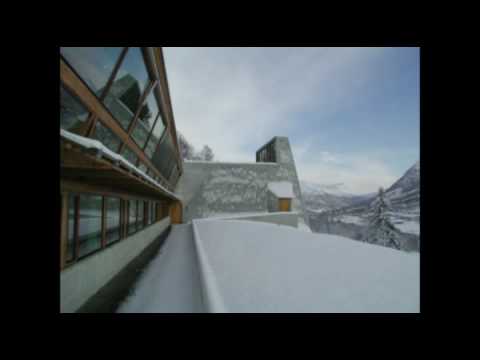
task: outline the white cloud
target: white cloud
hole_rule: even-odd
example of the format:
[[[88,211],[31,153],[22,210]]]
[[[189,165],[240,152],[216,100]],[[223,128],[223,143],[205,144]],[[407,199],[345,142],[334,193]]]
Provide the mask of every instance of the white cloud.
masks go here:
[[[344,110],[348,105],[348,99],[361,95],[368,78],[367,64],[384,50],[380,49],[360,48],[164,48],[165,59],[175,120],[178,128],[197,149],[207,144],[212,148],[217,159],[223,161],[254,161],[255,151],[274,136],[287,136],[302,126],[295,112],[314,111],[319,114],[319,121],[325,121],[326,115]],[[292,144],[300,177],[310,181],[333,182],[343,182],[359,192],[374,191],[376,186],[392,180],[387,167],[380,161],[354,156],[341,156],[325,150],[318,150],[322,135],[304,135],[302,145]],[[317,157],[308,157],[315,152]],[[309,129],[302,129],[307,134]]]

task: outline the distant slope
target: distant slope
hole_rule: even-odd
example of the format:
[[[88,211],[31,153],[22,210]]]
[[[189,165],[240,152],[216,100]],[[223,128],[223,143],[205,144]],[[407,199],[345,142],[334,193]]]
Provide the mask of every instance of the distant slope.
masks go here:
[[[402,243],[402,249],[418,251],[419,247],[420,221],[420,165],[418,161],[411,167],[396,181],[385,191],[385,197],[390,205],[391,212],[389,212],[390,218],[394,226],[403,234]],[[332,207],[321,212],[308,210],[309,222],[312,231],[317,232],[334,234],[343,236],[358,240],[365,241],[365,230],[367,229],[369,216],[371,215],[371,204],[377,198],[376,194],[351,199],[353,198],[342,198],[348,205],[336,208]],[[309,195],[303,197],[308,200]],[[315,209],[308,206],[306,207],[310,209]]]
[[[304,181],[300,181],[300,183],[302,194],[306,208],[315,211],[327,211],[350,206],[362,201],[372,198],[376,194],[356,195],[345,192],[343,183],[333,184],[320,184]]]

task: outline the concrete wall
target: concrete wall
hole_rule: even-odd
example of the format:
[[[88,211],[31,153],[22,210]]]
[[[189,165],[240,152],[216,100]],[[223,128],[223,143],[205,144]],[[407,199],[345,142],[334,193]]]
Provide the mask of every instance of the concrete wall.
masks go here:
[[[304,217],[303,199],[301,193],[292,152],[287,137],[276,137],[274,143],[276,154],[277,163],[233,163],[211,162],[198,162],[184,161],[184,173],[178,183],[175,192],[181,196],[184,209],[184,223],[196,218],[205,218],[217,213],[254,212],[269,211],[269,202],[267,186],[270,181],[288,181],[292,183],[295,197],[292,201],[292,211],[298,212],[298,216]],[[255,154],[251,154],[253,159]]]
[[[165,230],[170,224],[170,218],[168,217],[161,221],[103,250],[63,270],[60,275],[61,312],[74,312],[80,308],[85,302],[99,290],[131,261],[137,256]]]

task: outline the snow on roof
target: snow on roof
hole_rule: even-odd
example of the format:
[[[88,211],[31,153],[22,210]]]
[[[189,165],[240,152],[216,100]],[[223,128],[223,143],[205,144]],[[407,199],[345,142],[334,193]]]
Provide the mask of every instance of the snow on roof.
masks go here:
[[[60,128],[60,135],[65,138],[85,148],[90,149],[95,149],[99,151],[101,155],[116,161],[120,162],[145,179],[175,199],[180,200],[181,198],[180,196],[171,192],[144,172],[130,162],[122,156],[112,151],[105,146],[99,141],[94,139],[87,138],[70,132]]]
[[[280,182],[272,182],[268,183],[268,188],[273,194],[279,198],[294,198],[293,186],[290,182],[282,181]]]

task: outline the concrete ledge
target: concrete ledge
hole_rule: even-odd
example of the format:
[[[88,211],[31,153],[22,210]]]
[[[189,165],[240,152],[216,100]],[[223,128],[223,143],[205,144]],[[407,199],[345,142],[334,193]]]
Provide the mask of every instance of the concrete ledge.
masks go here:
[[[167,229],[170,224],[170,218],[168,217],[127,238],[122,240],[106,249],[95,254],[69,267],[61,272],[60,277],[60,311],[68,313],[77,311],[83,305],[127,265],[143,251]]]
[[[283,225],[292,227],[297,228],[298,226],[298,212],[276,212],[272,213],[267,213],[251,216],[243,216],[245,217],[240,216],[224,217],[223,220],[245,220],[276,224],[279,225]]]
[[[77,312],[80,313],[115,313],[118,307],[129,294],[134,284],[138,279],[147,265],[158,253],[170,233],[171,228],[170,226],[162,233],[135,258],[127,265],[81,307]]]

